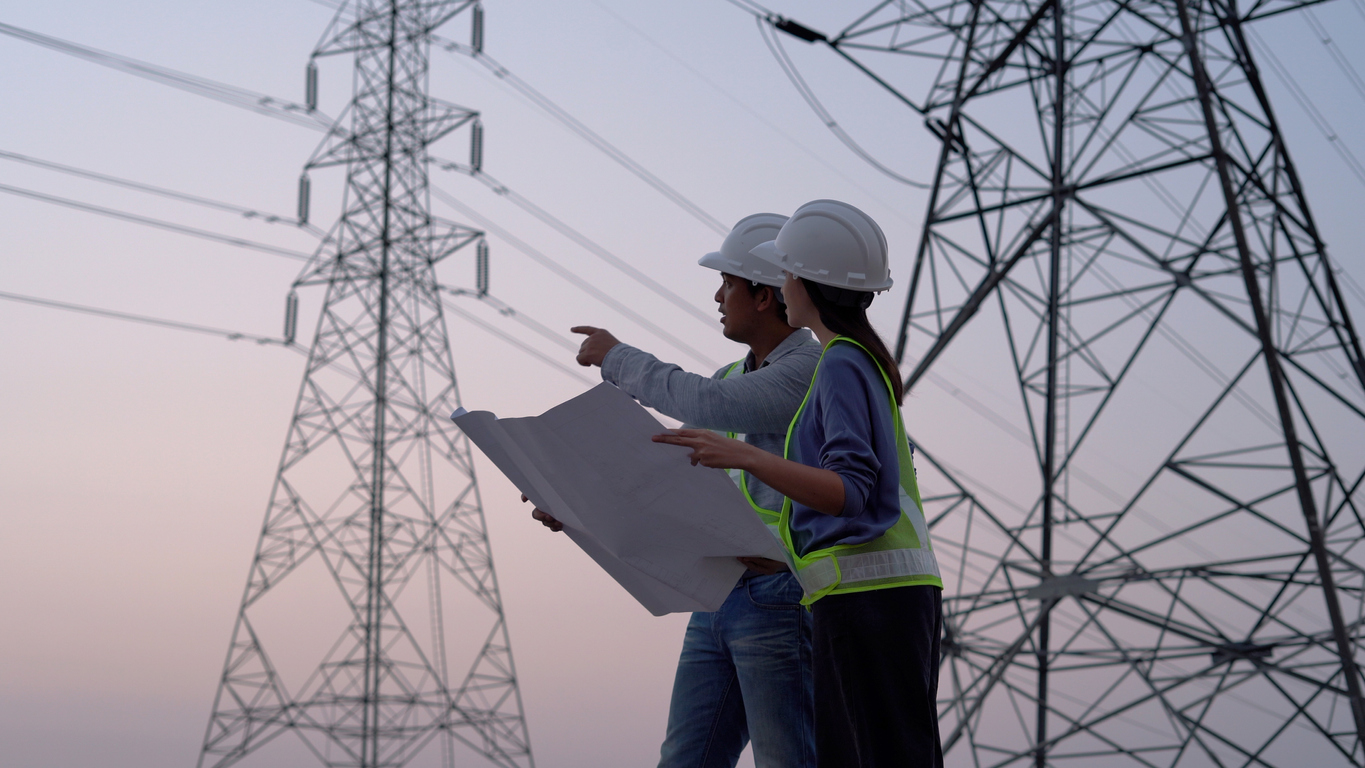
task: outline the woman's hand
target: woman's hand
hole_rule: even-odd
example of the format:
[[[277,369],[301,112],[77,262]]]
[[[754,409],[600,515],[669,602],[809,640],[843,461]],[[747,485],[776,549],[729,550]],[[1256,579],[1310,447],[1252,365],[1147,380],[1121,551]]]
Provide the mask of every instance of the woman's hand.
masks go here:
[[[653,436],[653,441],[691,448],[690,462],[708,467],[743,470],[773,489],[797,502],[828,515],[837,516],[842,513],[845,497],[845,488],[840,476],[834,471],[805,465],[788,460],[741,441],[724,437],[710,430],[680,429]]]
[[[710,430],[692,429],[680,429],[653,436],[652,441],[686,447],[693,450],[689,457],[693,466],[700,464],[706,467],[726,469],[746,469],[755,452],[761,454],[765,452],[742,441],[724,437]]]

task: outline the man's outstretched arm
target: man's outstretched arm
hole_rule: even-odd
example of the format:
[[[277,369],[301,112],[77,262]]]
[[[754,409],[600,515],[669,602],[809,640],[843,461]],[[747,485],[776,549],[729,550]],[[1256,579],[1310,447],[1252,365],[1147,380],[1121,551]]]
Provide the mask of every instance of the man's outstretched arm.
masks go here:
[[[721,378],[729,365],[709,377],[687,372],[675,364],[667,363],[648,353],[620,342],[606,330],[579,325],[571,330],[586,335],[578,356],[580,365],[601,365],[603,379],[616,385],[645,405],[688,424],[702,428],[751,433],[785,433],[792,417],[808,389],[820,351],[819,345],[804,345],[789,351],[758,370],[744,375]]]

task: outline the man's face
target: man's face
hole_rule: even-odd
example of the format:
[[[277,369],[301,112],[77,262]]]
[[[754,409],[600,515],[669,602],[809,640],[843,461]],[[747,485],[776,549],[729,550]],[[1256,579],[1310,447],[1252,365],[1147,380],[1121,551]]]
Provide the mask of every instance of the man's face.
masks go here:
[[[759,319],[756,297],[742,278],[722,273],[722,282],[714,297],[722,317],[723,334],[729,339],[742,343],[747,343]]]

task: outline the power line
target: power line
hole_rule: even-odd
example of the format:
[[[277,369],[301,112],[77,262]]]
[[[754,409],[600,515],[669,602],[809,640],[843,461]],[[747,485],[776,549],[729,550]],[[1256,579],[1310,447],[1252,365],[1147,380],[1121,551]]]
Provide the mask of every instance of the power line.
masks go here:
[[[432,158],[432,162],[440,169],[465,174],[478,180],[525,211],[562,234],[586,250],[666,300],[684,310],[713,329],[715,316],[704,312],[678,294],[666,287],[551,214],[481,170],[475,170],[465,165]]]
[[[454,302],[449,300],[443,300],[442,306],[466,321],[484,330],[532,357],[583,383],[591,385],[596,383],[579,372],[539,351],[493,325],[456,306]]]
[[[714,368],[720,364],[650,320],[556,262],[442,190],[434,186],[430,188],[431,194],[480,224],[482,228],[497,235],[522,253],[611,308],[634,321],[642,327],[696,360]]]
[[[331,119],[302,105],[257,93],[0,23],[0,32],[24,40],[202,95],[318,129],[330,129]],[[452,51],[469,55],[609,156],[720,234],[728,234],[729,229],[719,221],[492,59],[450,40],[432,37],[441,45]],[[570,227],[546,211],[495,180],[479,178],[493,189],[594,254],[709,325],[712,318],[684,299]],[[77,169],[12,153],[0,152],[0,156],[153,193],[236,212],[248,217],[259,214],[248,209]],[[66,201],[61,203],[86,210],[189,233],[189,228],[109,211]],[[282,221],[299,226],[297,220],[261,215],[266,221]],[[344,4],[321,2],[325,6],[340,10]],[[464,170],[453,164],[446,164],[446,170]],[[222,240],[240,245],[247,241]],[[40,197],[49,202],[59,202],[54,198]]]
[[[768,27],[774,17],[755,14],[755,19],[764,42],[791,83],[821,121],[842,143],[872,167],[892,179],[918,189],[930,189],[932,185],[910,179],[892,170],[880,162],[855,141],[838,123],[823,105],[791,61],[777,36]]]
[[[726,1],[749,13],[766,17],[775,15],[772,11],[751,0],[728,0]]]
[[[1365,167],[1344,144],[1329,123],[1302,89],[1289,71],[1261,37],[1254,27],[1247,26],[1246,33],[1260,48],[1272,71],[1286,88],[1290,94],[1320,131],[1346,164],[1348,168],[1362,184],[1365,184]]]
[[[454,296],[474,298],[493,307],[501,315],[510,318],[556,344],[568,350],[576,351],[580,346],[561,334],[555,332],[543,324],[512,307],[505,302],[487,293],[481,295],[474,291],[442,285],[437,287],[442,291]]]
[[[0,184],[0,192],[11,194],[87,212],[226,244],[306,261],[312,259],[310,254],[254,241],[223,235],[208,231],[94,205],[34,191]]]
[[[321,230],[309,224],[302,223],[294,218],[265,213],[241,206],[236,205],[94,172],[39,159],[31,156],[0,150],[0,159],[6,159],[89,179],[182,201],[202,206],[235,213],[245,218],[272,224],[284,224],[322,235]]]
[[[0,291],[0,300],[4,300],[108,318],[216,336],[235,341],[244,340],[253,341],[260,345],[272,345],[284,347],[303,354],[303,348],[297,344],[283,339],[142,315]],[[596,383],[577,371],[547,356],[512,336],[447,301],[442,304],[454,314],[497,337],[532,357],[586,384]],[[530,319],[504,305],[498,312],[517,320],[525,321]],[[568,342],[560,336],[560,341]]]
[[[1362,307],[1365,307],[1365,291],[1346,270],[1342,268],[1338,268],[1336,274],[1340,277],[1357,300],[1361,303]]]
[[[482,64],[494,74],[583,139],[650,186],[698,220],[723,236],[729,233],[730,228],[658,177],[486,54],[445,38],[433,35],[432,42],[450,52],[465,55]]]
[[[304,351],[298,345],[283,339],[261,336],[253,334],[123,312],[5,292],[0,292],[0,299],[93,315],[224,337],[230,340],[250,340],[262,345],[277,345],[299,352]]]
[[[1302,17],[1327,50],[1333,60],[1359,95],[1365,100],[1365,82],[1337,45],[1326,28],[1317,17],[1311,7],[1303,7],[1302,12]]]
[[[45,35],[8,24],[0,23],[0,33],[175,88],[314,129],[331,130],[332,119],[304,105],[193,75]]]
[[[845,181],[868,197],[879,202],[895,215],[908,223],[918,226],[919,222],[913,221],[902,213],[900,208],[884,201],[868,190],[838,167],[803,144],[755,109],[712,80],[675,53],[615,11],[598,0],[592,0],[593,4],[638,37],[672,60],[700,81],[722,96],[816,162]],[[756,12],[732,0],[731,2],[752,13]],[[763,16],[774,16],[770,11],[760,10]],[[755,8],[763,9],[755,3],[749,3]]]
[[[0,33],[187,91],[319,130],[331,129],[331,119],[321,113],[298,104],[5,24],[0,22]],[[724,225],[494,61],[443,38],[439,43],[454,51],[469,54],[522,93],[567,124],[580,135],[720,234],[729,233]],[[304,260],[310,259],[308,254],[228,236],[0,184],[0,191],[197,237]],[[562,233],[632,277],[705,322],[711,318],[683,299],[515,192],[494,181],[490,186]],[[232,211],[251,218],[256,212],[245,208],[7,152],[0,152],[0,156],[147,192]],[[714,361],[637,315],[637,321],[699,360],[715,365]],[[263,220],[297,224],[297,220],[259,214]],[[337,10],[343,5],[322,2]]]

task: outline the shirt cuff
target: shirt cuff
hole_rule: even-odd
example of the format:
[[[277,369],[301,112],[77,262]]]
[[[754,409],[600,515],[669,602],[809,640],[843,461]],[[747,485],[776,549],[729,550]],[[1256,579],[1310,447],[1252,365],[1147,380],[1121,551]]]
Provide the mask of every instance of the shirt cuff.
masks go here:
[[[838,516],[845,518],[856,516],[863,510],[866,500],[849,478],[841,473],[837,473],[844,487],[844,504]]]
[[[632,349],[628,344],[618,343],[605,354],[601,364],[601,376],[603,380],[613,384],[618,384],[621,376],[624,360],[628,355],[625,350]]]

